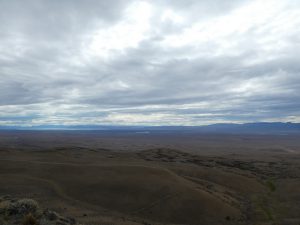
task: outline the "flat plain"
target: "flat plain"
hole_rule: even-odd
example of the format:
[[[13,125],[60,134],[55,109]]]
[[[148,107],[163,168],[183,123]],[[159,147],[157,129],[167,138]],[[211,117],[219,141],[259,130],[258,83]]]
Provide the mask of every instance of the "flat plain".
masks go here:
[[[195,225],[234,224],[269,225],[273,224],[300,225],[300,135],[205,134],[201,133],[156,132],[104,131],[0,131],[0,196],[9,195],[19,198],[32,198],[40,202],[42,206],[74,218],[82,224],[93,225],[115,224],[120,225],[134,224],[163,225],[178,224]]]

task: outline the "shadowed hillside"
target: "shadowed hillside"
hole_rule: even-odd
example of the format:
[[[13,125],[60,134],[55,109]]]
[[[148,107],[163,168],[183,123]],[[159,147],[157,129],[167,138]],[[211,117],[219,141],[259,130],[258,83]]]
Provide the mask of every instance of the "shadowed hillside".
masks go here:
[[[32,133],[21,134],[9,133],[1,136],[0,167],[0,195],[9,194],[17,198],[32,198],[38,200],[42,207],[49,208],[61,214],[76,218],[80,223],[96,225],[109,224],[187,224],[191,225],[212,224],[272,224],[277,221],[283,224],[296,224],[300,220],[298,214],[299,193],[300,155],[297,151],[298,139],[283,136],[276,139],[277,147],[271,145],[267,138],[238,136],[190,136],[185,140],[182,135],[182,150],[174,148],[179,138],[178,134],[164,136],[164,141],[158,136],[122,135],[113,136],[105,135],[87,136],[83,134],[59,133],[41,133],[39,140],[35,142]],[[134,137],[141,137],[137,146]],[[113,150],[108,148],[108,143],[114,144]],[[143,143],[144,149],[137,150]],[[121,150],[116,150],[119,145]],[[51,142],[55,138],[57,142]],[[147,148],[150,142],[151,148]],[[133,150],[129,150],[132,145]],[[192,145],[195,150],[191,150]]]

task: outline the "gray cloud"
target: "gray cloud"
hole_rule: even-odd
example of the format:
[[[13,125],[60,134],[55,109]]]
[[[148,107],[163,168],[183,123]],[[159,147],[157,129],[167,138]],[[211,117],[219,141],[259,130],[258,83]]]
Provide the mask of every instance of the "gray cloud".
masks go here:
[[[170,1],[125,1],[121,0],[103,1],[51,1],[43,0],[15,1],[1,0],[0,8],[0,125],[75,124],[182,124],[191,125],[221,122],[282,121],[300,122],[300,69],[298,61],[300,49],[300,16],[299,3],[292,1],[271,0],[265,1],[250,1],[244,0],[226,1],[216,0],[210,1],[182,0]]]

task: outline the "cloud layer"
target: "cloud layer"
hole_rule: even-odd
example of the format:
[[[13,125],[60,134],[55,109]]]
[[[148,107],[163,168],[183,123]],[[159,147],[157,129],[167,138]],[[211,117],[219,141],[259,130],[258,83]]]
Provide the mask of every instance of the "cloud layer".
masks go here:
[[[74,1],[0,0],[0,125],[81,124],[178,125],[198,125],[225,122],[282,121],[300,122],[300,2],[292,0],[250,0],[236,0],[232,1],[214,0],[207,1],[187,0],[166,1],[82,0]]]

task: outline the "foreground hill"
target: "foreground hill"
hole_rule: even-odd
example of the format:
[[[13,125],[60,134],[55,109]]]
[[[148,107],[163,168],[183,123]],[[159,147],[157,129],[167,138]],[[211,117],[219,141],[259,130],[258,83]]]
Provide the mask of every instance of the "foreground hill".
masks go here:
[[[224,137],[208,136],[202,137],[204,142],[195,142],[201,138],[199,135],[184,141],[180,135],[162,137],[168,142],[162,142],[161,137],[150,136],[164,145],[160,147],[150,141],[150,137],[143,139],[140,135],[128,136],[96,136],[92,138],[73,134],[50,133],[46,139],[45,133],[39,135],[31,133],[21,136],[11,133],[0,138],[0,196],[9,194],[18,199],[26,198],[38,200],[41,208],[47,208],[67,217],[75,218],[79,223],[89,225],[184,225],[258,225],[262,224],[267,225],[279,224],[288,225],[298,225],[300,221],[299,213],[300,159],[298,137],[277,136],[269,140],[264,136],[228,136]],[[109,142],[113,142],[114,149],[104,148]],[[188,140],[192,145],[187,148],[183,145]],[[168,147],[170,142],[175,143],[172,148]],[[145,146],[141,149],[142,140]]]

